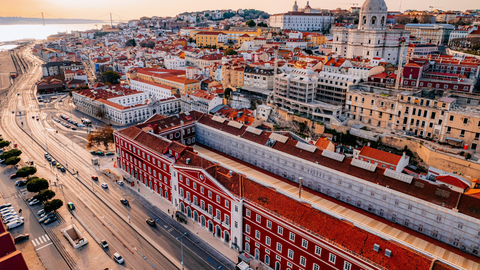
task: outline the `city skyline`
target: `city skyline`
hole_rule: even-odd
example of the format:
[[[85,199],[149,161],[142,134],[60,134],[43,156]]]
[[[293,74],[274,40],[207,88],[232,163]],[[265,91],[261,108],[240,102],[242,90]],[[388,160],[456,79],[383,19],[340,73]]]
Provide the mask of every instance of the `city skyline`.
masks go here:
[[[205,10],[228,9],[255,9],[264,11],[270,14],[282,13],[291,10],[295,1],[283,1],[279,3],[275,1],[257,1],[249,0],[238,3],[227,3],[217,0],[212,0],[204,2],[200,2],[188,0],[183,0],[172,2],[156,2],[152,0],[142,0],[134,2],[137,8],[132,9],[132,2],[122,0],[116,1],[99,1],[88,0],[82,1],[82,5],[78,5],[72,9],[71,4],[67,2],[58,0],[27,0],[11,1],[1,0],[3,8],[0,12],[0,16],[5,17],[11,16],[32,17],[41,17],[40,12],[44,12],[46,18],[68,18],[99,19],[108,20],[110,11],[113,15],[113,20],[125,20],[136,19],[143,16],[174,16],[183,12],[192,12]],[[475,9],[475,1],[469,0],[462,0],[453,2],[445,0],[420,2],[412,0],[385,0],[389,11],[398,11],[401,3],[401,11],[410,9],[421,10],[430,10],[429,5],[442,10],[462,10]],[[330,9],[340,8],[347,9],[353,6],[353,3],[357,3],[360,8],[364,1],[360,1],[348,3],[337,0],[324,3],[320,1],[310,1],[310,6],[315,8]],[[298,7],[304,7],[308,1],[297,1]]]

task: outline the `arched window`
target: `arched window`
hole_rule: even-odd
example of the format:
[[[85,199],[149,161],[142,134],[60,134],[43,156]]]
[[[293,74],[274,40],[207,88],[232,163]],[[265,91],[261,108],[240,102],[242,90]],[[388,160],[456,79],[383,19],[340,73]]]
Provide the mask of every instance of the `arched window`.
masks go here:
[[[382,27],[385,23],[385,18],[386,17],[382,16],[381,23]]]
[[[376,22],[376,16],[373,16],[371,20],[371,25],[374,26]]]
[[[367,24],[367,19],[365,15],[363,18],[363,23],[364,25]]]

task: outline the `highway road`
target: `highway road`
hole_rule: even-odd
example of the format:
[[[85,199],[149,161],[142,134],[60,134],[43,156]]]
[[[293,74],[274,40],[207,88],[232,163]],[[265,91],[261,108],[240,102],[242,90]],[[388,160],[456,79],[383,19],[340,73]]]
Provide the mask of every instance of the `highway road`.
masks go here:
[[[38,65],[22,78],[25,82],[13,88],[9,95],[8,103],[3,106],[3,116],[0,123],[4,134],[15,143],[19,144],[19,148],[24,152],[24,158],[33,159],[39,163],[44,163],[43,156],[47,150],[58,161],[67,168],[67,173],[56,171],[59,183],[64,187],[64,195],[77,206],[74,215],[84,221],[98,239],[105,238],[111,245],[109,252],[118,251],[126,260],[126,267],[130,269],[180,269],[180,242],[175,238],[186,232],[184,228],[178,225],[165,214],[155,208],[136,194],[126,195],[128,188],[117,186],[109,181],[110,189],[101,189],[100,183],[108,181],[90,163],[86,150],[68,140],[62,133],[54,132],[58,127],[52,126],[52,115],[47,111],[43,111],[38,105],[31,85],[41,77],[41,71]],[[233,269],[233,262],[214,249],[204,243],[193,234],[183,238],[184,250],[184,264],[186,269]],[[127,210],[119,201],[123,194],[129,198],[131,207],[129,224]],[[149,217],[154,218],[157,222],[157,227],[151,227],[144,221]],[[27,51],[24,55],[32,61],[40,62]],[[91,181],[92,172],[101,178],[98,182]],[[36,115],[40,117],[40,121],[31,118]],[[72,175],[73,170],[78,171],[78,175]]]

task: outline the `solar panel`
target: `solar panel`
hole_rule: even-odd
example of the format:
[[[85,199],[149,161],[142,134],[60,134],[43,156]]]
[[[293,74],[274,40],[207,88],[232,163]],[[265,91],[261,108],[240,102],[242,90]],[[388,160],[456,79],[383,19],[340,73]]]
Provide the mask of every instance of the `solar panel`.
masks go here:
[[[404,182],[410,184],[413,180],[413,176],[412,176],[398,172],[395,171],[390,169],[385,169],[384,175],[391,178]]]
[[[342,154],[341,154],[327,150],[323,150],[322,155],[322,156],[326,157],[342,162],[344,160],[345,156]]]
[[[281,143],[285,143],[288,139],[288,137],[278,134],[274,133],[270,133],[272,134],[269,136],[270,139],[281,142]]]
[[[313,153],[317,148],[316,146],[309,144],[301,142],[298,142],[296,145],[296,147]]]
[[[222,117],[218,116],[214,116],[213,115],[212,120],[220,123],[224,123],[224,122],[226,119]]]
[[[370,163],[360,160],[356,159],[352,159],[351,165],[364,169],[369,171],[374,172],[377,167],[375,163]]]
[[[244,125],[240,123],[235,121],[229,121],[228,125],[236,128],[241,129],[243,126]]]
[[[259,135],[263,132],[262,130],[249,126],[248,126],[246,130],[247,131],[254,134]]]

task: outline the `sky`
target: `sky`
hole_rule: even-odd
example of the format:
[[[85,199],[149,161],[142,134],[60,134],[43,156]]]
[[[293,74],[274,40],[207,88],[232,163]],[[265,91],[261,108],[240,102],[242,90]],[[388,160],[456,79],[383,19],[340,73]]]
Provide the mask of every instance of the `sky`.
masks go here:
[[[183,12],[219,9],[255,9],[264,11],[270,14],[286,12],[292,9],[294,0],[244,0],[240,1],[224,0],[176,0],[172,1],[164,0],[45,0],[0,0],[0,16],[41,17],[39,12],[44,12],[45,18],[73,18],[109,20],[109,15],[111,11],[114,20],[122,20],[137,19],[143,16],[174,16]],[[401,3],[401,10],[411,9],[422,10],[429,10],[430,5],[442,10],[455,10],[480,9],[480,1],[474,0],[386,0],[389,11],[398,11]],[[315,8],[330,9],[340,8],[347,9],[357,2],[360,7],[364,0],[332,0],[326,1],[314,0],[310,2],[310,6]],[[307,0],[298,0],[298,6],[303,8],[306,4]]]

